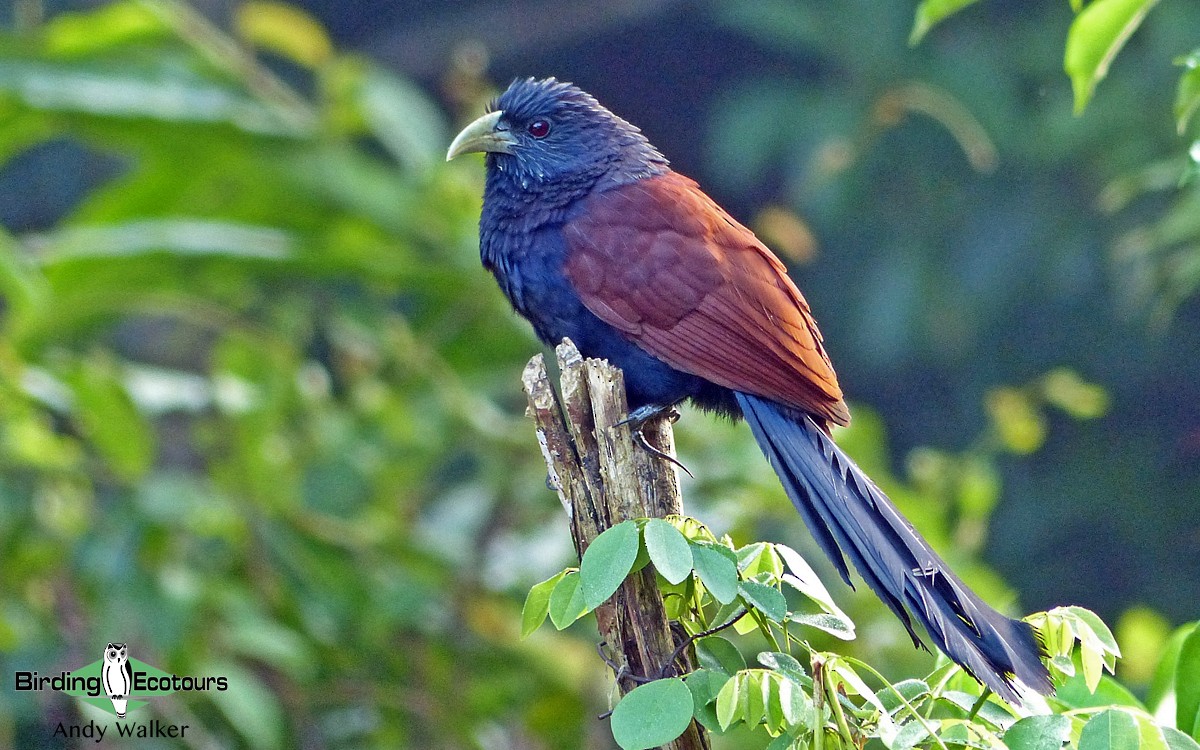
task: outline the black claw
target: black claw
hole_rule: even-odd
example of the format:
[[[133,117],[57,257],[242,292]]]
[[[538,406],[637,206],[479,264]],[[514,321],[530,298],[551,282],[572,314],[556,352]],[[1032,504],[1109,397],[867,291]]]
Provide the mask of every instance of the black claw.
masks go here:
[[[648,404],[631,411],[625,418],[618,422],[617,426],[630,425],[632,435],[639,446],[655,457],[669,462],[675,465],[690,477],[695,478],[689,469],[673,456],[651,445],[646,438],[643,431],[645,425],[650,421],[657,418],[667,418],[672,424],[680,418],[680,412],[672,405],[664,405]]]
[[[633,430],[633,434],[636,441],[642,448],[652,455],[673,464],[686,473],[689,477],[694,479],[694,476],[687,467],[680,462],[677,458],[655,447],[648,442],[641,426]]]

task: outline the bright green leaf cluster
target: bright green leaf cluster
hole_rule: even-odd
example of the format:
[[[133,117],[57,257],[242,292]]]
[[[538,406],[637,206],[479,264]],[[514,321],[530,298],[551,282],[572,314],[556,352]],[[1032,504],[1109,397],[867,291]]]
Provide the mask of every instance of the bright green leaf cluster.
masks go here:
[[[1140,747],[1176,750],[1200,750],[1195,725],[1200,689],[1200,637],[1188,643],[1197,630],[1194,622],[1179,629],[1165,650],[1146,704],[1102,671],[1113,671],[1120,651],[1110,631],[1094,613],[1079,607],[1062,607],[1026,618],[1038,629],[1048,653],[1051,669],[1061,677],[1059,689],[1049,702],[1056,715],[1025,718],[1004,735],[1005,743],[1014,750],[1045,747],[1068,740],[1072,748],[1115,748],[1135,750]],[[1175,727],[1164,722],[1163,708],[1172,694],[1176,701]],[[1189,649],[1198,649],[1190,656],[1184,656]]]
[[[1083,676],[1088,689],[1094,692],[1099,684],[1103,670],[1113,673],[1120,650],[1110,630],[1093,612],[1080,607],[1059,607],[1044,613],[1027,618],[1039,633],[1052,667],[1068,678],[1076,673],[1072,657],[1078,642]]]
[[[728,540],[718,541],[705,526],[690,518],[675,517],[622,522],[600,533],[586,549],[578,569],[568,569],[532,587],[527,597],[522,617],[522,635],[531,634],[547,617],[561,630],[609,599],[629,573],[640,570],[639,559],[654,565],[669,615],[679,620],[690,633],[696,634],[716,624],[737,627],[742,633],[795,622],[818,628],[842,638],[853,638],[853,625],[833,600],[800,554],[781,544],[756,543],[737,549]],[[783,589],[785,585],[806,597],[820,609],[819,614],[791,613]]]
[[[737,721],[753,726],[762,725],[771,737],[777,737],[785,731],[795,732],[813,724],[815,716],[811,700],[796,682],[781,673],[764,669],[746,669],[738,672],[722,686],[715,700],[716,718],[722,730],[726,730]]]
[[[854,638],[853,626],[800,555],[784,545],[756,542],[738,548],[727,538],[719,539],[693,518],[675,517],[622,522],[600,534],[586,551],[578,571],[570,568],[531,588],[522,618],[522,634],[529,635],[548,616],[560,630],[605,601],[628,575],[651,563],[671,616],[689,635],[695,671],[681,677],[664,675],[634,689],[618,703],[612,717],[612,732],[622,748],[648,748],[676,739],[693,719],[711,733],[724,734],[739,726],[766,735],[772,748],[805,747],[817,742],[848,747],[875,736],[892,750],[960,745],[1021,750],[1058,750],[1065,741],[1078,748],[1138,748],[1129,738],[1173,750],[1197,750],[1189,739],[1200,705],[1195,679],[1180,676],[1176,686],[1180,729],[1159,725],[1135,698],[1102,672],[1113,672],[1120,650],[1109,629],[1092,611],[1067,606],[1028,617],[1044,643],[1052,671],[1065,683],[1051,703],[1054,715],[1031,715],[1005,705],[948,661],[924,679],[890,684],[866,663],[835,654],[814,651],[799,635],[796,626],[815,627],[845,639]],[[1179,675],[1200,663],[1200,637],[1189,631],[1181,636],[1172,655]],[[773,648],[757,654],[758,666],[750,666],[735,641],[718,633],[730,629],[744,636],[755,632]],[[820,611],[807,614],[793,611],[784,592],[790,588]],[[1084,386],[1062,374],[1061,392]],[[803,653],[813,668],[808,670],[792,652]],[[871,688],[865,676],[881,681],[883,688]]]
[[[787,653],[776,652],[762,658],[774,670],[747,670],[745,661],[734,643],[714,633],[730,627],[744,634],[757,631],[773,643],[791,644],[797,639],[791,628],[797,625],[817,628],[844,639],[853,637],[854,625],[835,603],[810,566],[797,552],[783,545],[758,542],[738,548],[727,539],[719,540],[702,524],[686,516],[621,522],[599,534],[586,549],[578,569],[567,569],[531,588],[522,615],[522,635],[530,635],[547,617],[561,630],[606,601],[630,573],[640,570],[639,559],[654,566],[668,612],[692,637],[698,670],[687,676],[689,722],[692,716],[714,731],[725,731],[734,722],[765,726],[772,735],[799,731],[810,722],[811,706],[802,692],[812,686],[798,662]],[[633,691],[619,703],[613,715],[613,733],[622,747],[646,747],[674,739],[688,724],[675,722],[683,701],[664,700],[657,704],[647,698],[670,688],[650,688],[670,680],[660,678]],[[792,612],[783,590],[794,590],[814,605],[818,612]],[[664,740],[649,727],[678,726],[678,732]]]

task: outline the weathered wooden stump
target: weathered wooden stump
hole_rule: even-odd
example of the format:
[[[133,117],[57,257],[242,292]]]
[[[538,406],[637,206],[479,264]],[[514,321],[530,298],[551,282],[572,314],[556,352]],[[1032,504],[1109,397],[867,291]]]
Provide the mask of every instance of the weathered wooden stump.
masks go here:
[[[676,466],[637,445],[628,426],[619,424],[628,412],[622,372],[602,360],[584,359],[568,339],[556,348],[561,388],[557,394],[540,353],[525,367],[523,382],[550,477],[568,515],[574,545],[580,556],[599,533],[624,520],[682,513],[682,503]],[[677,649],[651,565],[628,578],[611,599],[596,609],[598,627],[616,672],[618,687],[622,695],[637,686],[636,676],[656,676]],[[643,434],[651,445],[669,455],[675,455],[671,423],[664,418],[646,425]],[[694,720],[687,732],[665,747],[675,750],[708,750],[707,735]],[[679,673],[691,669],[686,653],[680,656]]]

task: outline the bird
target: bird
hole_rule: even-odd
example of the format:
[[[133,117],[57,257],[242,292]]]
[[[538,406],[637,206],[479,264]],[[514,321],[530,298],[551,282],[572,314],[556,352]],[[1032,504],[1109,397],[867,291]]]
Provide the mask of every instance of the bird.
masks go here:
[[[744,420],[813,537],[847,584],[852,585],[847,557],[869,587],[902,622],[916,647],[925,647],[914,624],[919,622],[935,645],[974,678],[1010,703],[1021,704],[1027,694],[1053,692],[1040,637],[1028,623],[1005,617],[968,588],[888,498],[832,439],[832,427],[849,423],[850,413],[809,305],[777,256],[687,177],[677,173],[638,128],[608,110],[580,87],[552,78],[518,78],[456,136],[448,148],[447,160],[475,151],[485,154],[485,180],[479,232],[481,260],[514,308],[549,346],[569,337],[584,356],[605,359],[623,371],[632,420],[639,424],[669,412],[682,401]]]

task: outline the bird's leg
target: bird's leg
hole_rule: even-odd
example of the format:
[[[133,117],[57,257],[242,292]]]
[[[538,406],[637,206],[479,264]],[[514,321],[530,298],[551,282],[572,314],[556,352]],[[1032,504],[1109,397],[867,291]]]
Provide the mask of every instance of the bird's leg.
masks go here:
[[[673,423],[679,419],[680,415],[674,404],[646,404],[633,410],[623,419],[618,422],[616,426],[622,426],[628,424],[634,425],[634,429],[640,429],[646,423],[658,417],[665,416]]]
[[[636,443],[653,456],[669,462],[677,466],[690,477],[694,478],[693,474],[676,458],[650,444],[646,438],[643,430],[646,424],[657,418],[665,418],[674,424],[681,416],[674,404],[663,405],[659,404],[647,404],[631,411],[625,418],[618,422],[617,426],[629,425]]]

